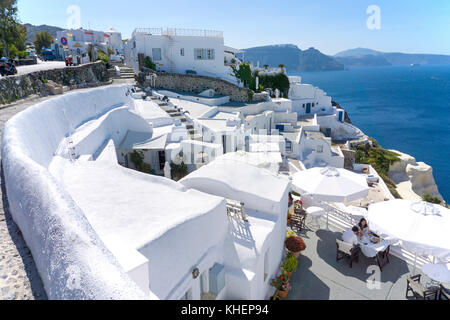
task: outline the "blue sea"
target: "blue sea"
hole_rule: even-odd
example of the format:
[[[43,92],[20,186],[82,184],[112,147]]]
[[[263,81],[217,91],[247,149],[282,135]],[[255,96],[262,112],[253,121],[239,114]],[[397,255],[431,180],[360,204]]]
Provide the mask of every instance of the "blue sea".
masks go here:
[[[315,85],[327,92],[333,99],[346,109],[353,123],[369,136],[375,138],[384,148],[395,149],[413,156],[419,161],[425,162],[433,167],[435,179],[441,194],[448,202],[450,198],[450,66],[431,66],[426,65],[418,67],[402,66],[380,67],[358,67],[352,68],[347,71],[290,73],[290,75],[302,75],[303,82]]]

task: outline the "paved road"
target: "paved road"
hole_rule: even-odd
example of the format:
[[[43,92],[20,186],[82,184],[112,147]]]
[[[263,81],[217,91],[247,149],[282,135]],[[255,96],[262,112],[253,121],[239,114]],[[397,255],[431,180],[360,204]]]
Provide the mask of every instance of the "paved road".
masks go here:
[[[39,71],[54,69],[59,69],[64,68],[66,67],[64,62],[62,61],[49,61],[45,62],[41,61],[39,63],[35,65],[19,66],[17,67],[18,73],[18,75],[21,75]]]

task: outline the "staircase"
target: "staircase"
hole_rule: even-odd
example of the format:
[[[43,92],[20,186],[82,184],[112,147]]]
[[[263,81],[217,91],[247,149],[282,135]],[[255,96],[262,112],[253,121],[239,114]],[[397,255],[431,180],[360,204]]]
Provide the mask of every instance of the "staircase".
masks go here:
[[[112,62],[110,63],[114,66],[117,66],[120,70],[120,76],[118,76],[115,69],[109,69],[108,71],[110,78],[115,79],[134,79],[135,77],[135,73],[133,69],[129,67],[128,67],[123,64],[119,62]]]
[[[167,34],[168,42],[168,49],[169,50],[165,51],[165,58],[166,58],[168,62],[168,66],[167,71],[169,73],[174,73],[175,71],[175,63],[174,63],[172,58],[173,56],[173,51],[175,50],[175,46],[176,42],[172,36],[168,35]]]
[[[158,99],[154,97],[150,98],[163,110],[168,114],[175,120],[180,120],[181,122],[182,123],[186,125],[186,128],[190,134],[191,140],[199,141],[203,141],[202,135],[199,134],[192,124],[188,122],[186,117],[179,111],[175,108],[171,106],[170,106],[165,102]]]

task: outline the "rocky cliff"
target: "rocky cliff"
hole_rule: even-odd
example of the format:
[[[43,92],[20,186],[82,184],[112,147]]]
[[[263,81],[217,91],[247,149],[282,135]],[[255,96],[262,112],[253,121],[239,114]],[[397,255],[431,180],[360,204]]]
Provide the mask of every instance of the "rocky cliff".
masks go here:
[[[424,195],[427,194],[443,199],[438,190],[433,174],[433,168],[430,166],[422,162],[417,162],[415,158],[407,154],[394,150],[390,150],[400,155],[400,161],[390,165],[389,176],[397,186],[397,190],[404,199],[417,200],[421,200]]]

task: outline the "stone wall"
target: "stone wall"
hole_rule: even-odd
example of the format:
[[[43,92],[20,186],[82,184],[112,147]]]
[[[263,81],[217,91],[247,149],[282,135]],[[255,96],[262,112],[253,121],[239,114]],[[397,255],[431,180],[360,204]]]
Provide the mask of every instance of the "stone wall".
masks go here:
[[[99,86],[104,84],[109,81],[109,76],[105,64],[101,62],[98,62],[74,67],[68,67],[61,69],[39,71],[23,75],[4,77],[0,79],[0,105],[4,104],[8,104],[35,94],[43,96],[52,94],[47,85],[49,79],[55,83],[68,88],[69,90]]]
[[[356,152],[352,150],[348,150],[342,149],[341,150],[344,156],[344,168],[348,170],[353,171],[354,168],[353,167],[356,161]]]
[[[240,102],[249,102],[249,90],[246,88],[241,88],[227,81],[210,77],[194,75],[177,74],[157,73],[155,86],[152,86],[150,80],[145,80],[145,76],[149,73],[141,73],[139,77],[140,84],[146,87],[151,87],[159,89],[163,89],[194,93],[194,94],[198,94],[208,89],[212,89],[215,90],[216,94],[229,96],[231,101]],[[254,101],[258,101],[259,96],[255,95]]]

